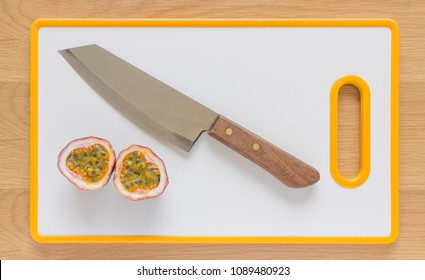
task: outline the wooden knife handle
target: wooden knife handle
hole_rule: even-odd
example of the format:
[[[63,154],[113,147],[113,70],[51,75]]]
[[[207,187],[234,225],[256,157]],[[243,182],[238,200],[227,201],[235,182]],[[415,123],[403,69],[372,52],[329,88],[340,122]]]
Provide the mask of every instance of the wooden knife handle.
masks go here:
[[[254,163],[262,167],[287,186],[296,188],[308,186],[315,183],[320,180],[320,175],[317,170],[300,160],[237,124],[220,115],[208,133],[211,136],[245,157]]]

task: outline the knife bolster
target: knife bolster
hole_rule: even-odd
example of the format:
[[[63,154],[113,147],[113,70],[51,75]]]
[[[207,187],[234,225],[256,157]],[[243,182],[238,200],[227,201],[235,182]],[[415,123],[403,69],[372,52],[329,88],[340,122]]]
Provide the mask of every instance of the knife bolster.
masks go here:
[[[220,115],[209,131],[208,134],[251,161],[260,166],[286,185],[293,188],[305,187],[315,183],[320,180],[320,175],[318,171],[304,162],[288,153],[237,124]]]

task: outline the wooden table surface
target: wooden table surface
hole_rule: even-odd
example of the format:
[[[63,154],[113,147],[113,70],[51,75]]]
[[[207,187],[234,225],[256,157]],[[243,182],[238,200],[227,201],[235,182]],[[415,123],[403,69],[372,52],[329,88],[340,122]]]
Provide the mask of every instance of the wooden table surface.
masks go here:
[[[425,1],[340,1],[336,0],[316,1],[241,1],[198,1],[194,0],[180,1],[105,1],[95,0],[47,1],[1,0],[0,5],[0,161],[0,259],[330,259],[425,259],[425,95],[423,91],[425,84]],[[29,92],[30,85],[29,64],[29,31],[31,23],[38,18],[259,18],[391,18],[398,22],[400,29],[400,150],[399,156],[400,174],[400,232],[397,241],[388,245],[326,245],[206,244],[38,244],[31,239],[29,232]],[[356,147],[352,140],[345,140],[345,147]],[[346,117],[342,122],[348,124],[353,121]],[[356,167],[349,164],[348,169]]]

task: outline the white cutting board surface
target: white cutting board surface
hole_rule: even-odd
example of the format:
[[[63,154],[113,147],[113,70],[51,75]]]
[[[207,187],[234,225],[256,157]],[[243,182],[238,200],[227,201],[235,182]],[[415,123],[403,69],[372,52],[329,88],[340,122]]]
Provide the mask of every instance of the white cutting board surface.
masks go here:
[[[258,237],[282,237],[282,242],[288,237],[314,238],[347,237],[349,242],[359,237],[387,237],[394,234],[391,173],[391,103],[392,29],[386,26],[364,27],[311,26],[251,27],[129,27],[45,26],[41,25],[34,31],[38,38],[38,80],[38,143],[37,180],[35,189],[37,193],[35,230],[39,236],[125,236],[214,237]],[[311,187],[300,189],[288,188],[266,172],[205,134],[201,136],[190,153],[182,151],[139,128],[116,111],[89,87],[60,55],[57,50],[88,44],[97,44],[205,105],[238,123],[317,168],[322,176],[320,182]],[[59,152],[70,140],[91,135],[108,139],[117,153],[132,144],[148,146],[165,161],[170,183],[162,196],[149,200],[134,202],[119,195],[111,181],[102,190],[87,192],[78,190],[60,174],[56,166]],[[371,93],[371,168],[367,182],[356,188],[345,188],[335,183],[330,172],[330,90],[336,79],[348,74],[358,75],[368,83]]]

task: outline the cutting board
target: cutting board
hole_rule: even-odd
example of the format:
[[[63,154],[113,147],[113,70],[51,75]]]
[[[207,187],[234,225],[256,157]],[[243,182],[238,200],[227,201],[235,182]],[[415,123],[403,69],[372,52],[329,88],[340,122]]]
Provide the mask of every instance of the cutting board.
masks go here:
[[[31,32],[31,172],[30,226],[32,238],[39,242],[100,242],[193,243],[389,243],[396,239],[398,231],[398,61],[399,37],[397,23],[387,19],[367,20],[67,20],[43,19],[34,22]],[[210,137],[202,135],[190,153],[180,150],[137,126],[115,110],[90,88],[65,61],[57,50],[88,44],[97,44],[205,105],[231,119],[315,167],[321,173],[321,180],[313,186],[297,189],[287,187],[263,170]],[[148,146],[166,163],[170,184],[159,198],[135,202],[120,196],[110,181],[103,189],[91,192],[78,190],[61,175],[56,166],[59,152],[71,140],[92,135],[108,139],[117,153],[133,144]],[[358,176],[346,179],[338,170],[338,90],[347,83],[356,86],[361,95],[361,167]]]

